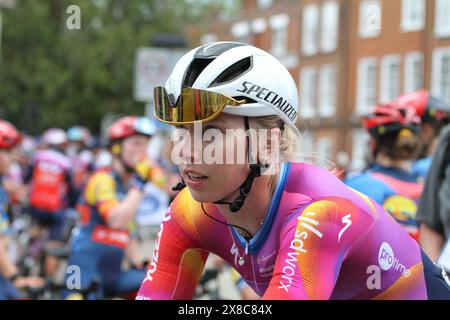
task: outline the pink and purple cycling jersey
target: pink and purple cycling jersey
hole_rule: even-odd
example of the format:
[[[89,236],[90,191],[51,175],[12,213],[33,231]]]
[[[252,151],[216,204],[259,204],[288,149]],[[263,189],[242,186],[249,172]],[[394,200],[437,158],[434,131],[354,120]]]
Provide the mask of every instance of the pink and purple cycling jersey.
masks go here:
[[[192,299],[209,252],[220,256],[235,268],[254,291],[265,299],[428,299],[425,267],[422,261],[422,253],[416,241],[409,237],[403,228],[373,200],[348,187],[328,171],[302,163],[288,163],[282,165],[275,191],[265,221],[257,233],[251,240],[246,254],[246,241],[234,228],[216,222],[204,214],[200,203],[194,200],[187,187],[175,198],[161,224],[152,260],[140,289],[137,299]],[[215,204],[204,204],[205,211],[219,220],[227,221]]]

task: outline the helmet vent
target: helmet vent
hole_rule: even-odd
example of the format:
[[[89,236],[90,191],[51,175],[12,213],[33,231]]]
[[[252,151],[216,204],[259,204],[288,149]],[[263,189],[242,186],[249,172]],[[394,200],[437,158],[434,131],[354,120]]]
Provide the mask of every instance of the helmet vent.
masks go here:
[[[252,68],[252,61],[251,57],[247,57],[245,58],[240,60],[235,63],[221,73],[209,86],[210,87],[218,86],[235,80],[247,72]]]
[[[186,71],[184,77],[182,84],[182,88],[184,88],[191,87],[194,83],[200,74],[214,59],[194,58],[196,59],[193,59]]]

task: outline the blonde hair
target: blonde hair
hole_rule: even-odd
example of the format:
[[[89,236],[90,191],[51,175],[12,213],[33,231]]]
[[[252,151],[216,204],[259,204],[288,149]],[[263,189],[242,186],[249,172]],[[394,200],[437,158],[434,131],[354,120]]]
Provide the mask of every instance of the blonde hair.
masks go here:
[[[273,129],[279,128],[281,131],[281,136],[279,148],[280,154],[280,158],[281,162],[286,162],[293,161],[296,157],[298,150],[299,140],[300,138],[296,132],[290,126],[285,124],[283,120],[279,117],[274,115],[275,116],[270,116],[256,117],[252,118],[256,124],[263,128],[268,130]]]
[[[251,118],[261,128],[269,130],[279,128],[281,131],[281,135],[279,147],[280,162],[287,162],[295,160],[298,151],[298,147],[300,138],[296,132],[290,126],[285,124],[281,118],[277,116],[265,116],[261,117],[257,117]],[[268,187],[270,191],[270,196],[272,197],[275,190],[276,182],[276,175],[273,175],[269,181]]]

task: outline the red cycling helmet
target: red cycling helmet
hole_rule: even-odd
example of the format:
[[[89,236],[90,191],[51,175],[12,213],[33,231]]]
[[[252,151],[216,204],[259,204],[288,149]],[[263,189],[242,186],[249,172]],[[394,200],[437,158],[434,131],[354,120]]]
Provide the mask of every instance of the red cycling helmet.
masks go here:
[[[144,117],[130,116],[125,116],[115,121],[110,127],[108,131],[108,137],[109,141],[121,140],[134,135],[140,135],[151,136],[155,134],[156,130],[154,124],[148,119]]]
[[[449,116],[450,116],[450,103],[448,103],[431,95],[429,91],[425,90],[420,90],[420,91],[409,93],[399,97],[396,101],[397,104],[404,106],[408,105],[414,108],[419,116],[421,117],[423,122],[433,119],[440,121]]]
[[[420,127],[421,121],[420,117],[417,114],[415,108],[408,105],[401,105],[394,103],[390,103],[388,104],[380,105],[376,106],[374,111],[368,116],[364,118],[364,126],[375,139],[379,138],[389,132],[399,131],[405,128],[409,129],[415,133],[418,133]]]
[[[16,145],[22,140],[22,136],[18,130],[16,129],[14,125],[13,125],[7,121],[0,119],[0,149],[10,149]]]

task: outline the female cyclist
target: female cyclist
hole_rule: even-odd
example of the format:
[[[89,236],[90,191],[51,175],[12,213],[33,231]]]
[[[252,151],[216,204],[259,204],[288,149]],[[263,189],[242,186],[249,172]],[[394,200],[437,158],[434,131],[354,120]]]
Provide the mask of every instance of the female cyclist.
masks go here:
[[[74,238],[69,262],[69,266],[79,266],[81,274],[80,284],[75,283],[62,294],[68,299],[79,298],[79,293],[88,289],[96,282],[100,283],[98,291],[87,293],[87,299],[100,299],[105,297],[122,296],[134,293],[134,297],[145,274],[140,268],[133,268],[126,271],[121,270],[126,253],[132,253],[134,242],[131,236],[130,228],[133,224],[137,210],[144,196],[143,190],[148,180],[155,181],[157,176],[147,162],[142,160],[146,155],[149,138],[155,133],[154,128],[146,118],[128,116],[116,120],[108,130],[110,148],[114,158],[111,168],[97,171],[89,179],[78,202],[77,209],[80,213],[82,225],[79,232]],[[131,256],[130,259],[134,265],[139,266],[140,262],[136,256]],[[67,280],[73,279],[72,274],[67,274]]]
[[[268,53],[249,45],[231,42],[216,42],[193,49],[179,60],[164,87],[155,88],[155,116],[160,120],[177,126],[177,142],[173,150],[173,157],[178,157],[180,173],[183,179],[177,188],[187,185],[175,198],[163,220],[154,249],[153,258],[136,299],[188,299],[192,297],[209,252],[215,253],[233,266],[256,293],[266,299],[423,299],[450,298],[450,289],[438,270],[421,251],[417,243],[373,200],[349,188],[329,172],[303,163],[296,163],[291,147],[297,143],[290,138],[297,136],[295,125],[298,109],[298,94],[295,83],[286,68]],[[219,139],[224,133],[227,141],[236,141],[234,133],[245,130],[271,133],[259,148],[254,147],[255,135],[250,133],[242,146]],[[210,162],[209,156],[219,157],[220,153],[228,156],[226,163]],[[246,162],[236,161],[236,154],[244,149]],[[276,160],[277,149],[280,153],[280,161]]]
[[[362,174],[352,177],[345,181],[347,185],[370,197],[378,203],[402,225],[414,239],[418,240],[419,234],[416,219],[417,204],[420,198],[423,188],[423,184],[419,182],[417,175],[412,172],[412,167],[420,146],[418,135],[420,130],[420,119],[414,108],[407,105],[388,104],[377,106],[372,114],[365,118],[364,125],[371,135],[371,144],[374,160]]]

